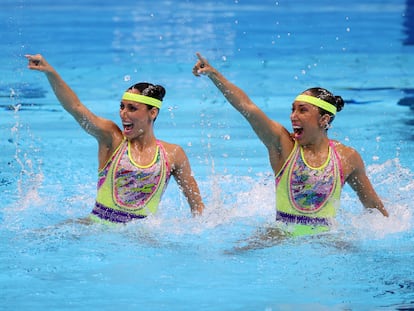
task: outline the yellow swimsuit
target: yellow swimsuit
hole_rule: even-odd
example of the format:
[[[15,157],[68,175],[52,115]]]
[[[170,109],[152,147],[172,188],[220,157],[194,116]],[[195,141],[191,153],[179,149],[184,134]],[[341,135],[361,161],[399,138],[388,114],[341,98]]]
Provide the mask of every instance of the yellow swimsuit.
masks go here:
[[[157,141],[157,147],[155,156],[152,162],[146,166],[141,166],[135,163],[131,157],[130,146],[128,141],[124,140],[116,150],[111,158],[102,170],[100,170],[98,175],[97,196],[95,206],[90,216],[94,220],[103,220],[115,223],[125,223],[134,219],[143,218],[156,212],[163,193],[168,183],[170,172],[165,150],[159,141]]]
[[[327,159],[322,166],[315,168],[307,164],[303,155],[303,149],[296,141],[292,151],[281,170],[276,176],[276,220],[288,225],[290,233],[295,236],[313,234],[328,231],[331,224],[336,215],[336,210],[339,205],[342,187],[344,183],[342,169],[339,157],[334,147],[334,143],[330,140],[329,145],[329,150]]]

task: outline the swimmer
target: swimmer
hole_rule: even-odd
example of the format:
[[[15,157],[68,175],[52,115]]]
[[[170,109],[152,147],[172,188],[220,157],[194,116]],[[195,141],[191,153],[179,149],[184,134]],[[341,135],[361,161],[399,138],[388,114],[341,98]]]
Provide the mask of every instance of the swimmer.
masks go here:
[[[291,235],[298,236],[319,233],[329,231],[334,221],[339,204],[342,187],[347,182],[356,193],[364,207],[370,209],[377,209],[385,218],[389,216],[366,174],[364,163],[357,151],[339,142],[328,138],[328,130],[337,113],[344,107],[344,100],[339,96],[335,96],[325,89],[317,87],[306,90],[294,99],[290,116],[293,132],[291,133],[279,123],[271,119],[256,105],[252,101],[245,92],[229,81],[203,57],[197,52],[198,60],[193,68],[193,74],[198,77],[202,75],[207,75],[233,107],[243,115],[267,149],[271,166],[275,176],[276,190],[276,221]],[[272,229],[271,235],[278,234]],[[284,231],[281,236],[285,235]]]
[[[96,203],[88,219],[113,223],[124,223],[156,213],[161,197],[165,190],[171,175],[174,177],[187,200],[194,216],[202,214],[204,207],[197,182],[192,174],[190,163],[184,151],[180,146],[159,140],[154,136],[153,125],[158,116],[166,90],[161,86],[143,82],[132,85],[123,93],[120,103],[120,118],[122,122],[123,129],[119,128],[113,121],[105,119],[94,114],[82,103],[77,96],[56,71],[40,54],[35,55],[24,55],[28,60],[28,69],[44,72],[57,98],[64,109],[69,112],[86,132],[96,138],[98,145],[98,160],[99,164]]]

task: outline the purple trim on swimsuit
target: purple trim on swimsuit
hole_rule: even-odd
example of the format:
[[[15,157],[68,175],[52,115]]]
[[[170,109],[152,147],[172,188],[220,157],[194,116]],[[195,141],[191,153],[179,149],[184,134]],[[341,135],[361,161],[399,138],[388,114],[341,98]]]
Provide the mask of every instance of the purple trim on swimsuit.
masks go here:
[[[330,222],[329,218],[308,217],[309,216],[301,215],[294,215],[278,211],[277,210],[276,219],[278,221],[282,221],[288,224],[302,224],[307,225],[326,226],[330,226],[331,222]]]
[[[116,210],[106,207],[100,203],[96,202],[94,208],[91,213],[104,220],[110,221],[116,223],[126,223],[135,219],[141,219],[147,217],[143,215],[137,215],[122,211]]]

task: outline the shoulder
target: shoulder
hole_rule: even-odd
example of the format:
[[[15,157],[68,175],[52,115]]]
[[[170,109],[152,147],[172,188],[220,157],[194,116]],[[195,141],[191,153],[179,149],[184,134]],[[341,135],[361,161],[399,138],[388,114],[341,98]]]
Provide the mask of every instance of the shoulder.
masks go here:
[[[179,164],[187,159],[184,149],[179,145],[159,140],[159,142],[164,150],[166,154],[168,160],[172,165],[176,165]]]
[[[159,143],[168,154],[172,154],[172,155],[176,153],[184,152],[183,148],[179,145],[167,142],[160,140],[158,140]]]
[[[358,152],[355,149],[340,142],[335,140],[331,140],[332,143],[335,149],[341,158],[347,159],[351,159],[355,157],[360,157]]]
[[[361,156],[358,151],[351,147],[345,145],[340,142],[336,141],[332,141],[336,151],[340,159],[341,165],[343,169],[345,175],[348,176],[351,174],[361,170],[362,172],[364,169],[364,164]]]

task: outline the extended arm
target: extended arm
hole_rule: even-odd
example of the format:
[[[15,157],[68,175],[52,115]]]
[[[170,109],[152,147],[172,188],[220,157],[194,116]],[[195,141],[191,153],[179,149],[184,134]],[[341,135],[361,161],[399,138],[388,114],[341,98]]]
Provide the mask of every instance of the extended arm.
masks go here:
[[[278,123],[273,121],[269,118],[266,115],[258,106],[254,104],[245,92],[234,84],[229,81],[217,70],[208,63],[207,60],[197,53],[198,61],[193,69],[194,76],[207,75],[215,85],[222,93],[232,106],[242,114],[250,124],[258,136],[266,146],[279,144],[280,136],[284,134],[288,134],[286,130]]]
[[[63,108],[71,114],[84,130],[96,138],[100,142],[105,142],[109,145],[112,140],[113,130],[118,128],[113,122],[99,117],[94,114],[82,104],[78,97],[60,76],[54,68],[50,65],[47,62],[41,55],[37,54],[38,55],[25,55],[29,62],[28,67],[29,69],[36,70],[43,72],[46,76],[56,96]]]
[[[198,60],[193,69],[194,76],[207,75],[216,86],[222,93],[232,106],[242,114],[250,124],[256,134],[268,149],[270,161],[274,172],[278,172],[293,147],[294,142],[286,128],[279,123],[272,120],[256,105],[252,101],[244,91],[229,81],[219,72],[208,63],[207,60],[197,53]]]

